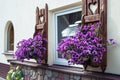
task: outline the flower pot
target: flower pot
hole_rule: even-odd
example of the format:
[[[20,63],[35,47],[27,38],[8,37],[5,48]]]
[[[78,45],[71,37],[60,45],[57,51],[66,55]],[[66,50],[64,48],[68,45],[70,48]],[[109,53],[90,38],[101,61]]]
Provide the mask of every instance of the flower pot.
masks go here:
[[[85,70],[86,70],[88,66],[94,67],[95,68],[100,66],[100,63],[91,61],[92,60],[88,60],[84,62],[83,66]]]

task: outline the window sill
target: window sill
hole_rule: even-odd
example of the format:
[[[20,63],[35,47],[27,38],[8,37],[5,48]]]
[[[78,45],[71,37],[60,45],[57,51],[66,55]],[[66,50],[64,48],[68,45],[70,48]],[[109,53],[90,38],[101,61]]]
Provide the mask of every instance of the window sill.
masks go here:
[[[6,51],[1,54],[12,56],[13,56],[14,52],[15,51]]]

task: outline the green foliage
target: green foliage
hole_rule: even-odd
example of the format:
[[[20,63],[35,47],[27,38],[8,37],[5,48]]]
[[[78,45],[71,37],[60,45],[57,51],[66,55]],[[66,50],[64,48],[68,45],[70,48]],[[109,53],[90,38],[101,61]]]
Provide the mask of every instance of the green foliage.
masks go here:
[[[21,66],[17,66],[16,69],[11,69],[8,73],[6,79],[7,80],[24,80],[23,75],[21,68]]]

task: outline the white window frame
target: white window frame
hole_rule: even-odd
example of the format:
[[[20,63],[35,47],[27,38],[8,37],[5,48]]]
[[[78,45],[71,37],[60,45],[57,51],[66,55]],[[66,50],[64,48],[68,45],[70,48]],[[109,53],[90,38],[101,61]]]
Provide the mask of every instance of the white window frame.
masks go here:
[[[57,28],[58,30],[57,23],[57,16],[68,14],[80,11],[82,11],[82,7],[80,6],[76,6],[78,7],[75,7],[63,10],[55,12],[54,12],[53,16],[54,14],[53,18],[54,16],[53,20],[54,19],[53,23],[54,21],[54,33],[55,31],[54,35],[55,33],[54,37],[55,41],[54,54],[54,63],[53,61],[54,64],[63,65],[68,65],[68,61],[64,59],[60,58],[58,58],[57,46],[58,42],[58,36],[57,38],[58,33]]]

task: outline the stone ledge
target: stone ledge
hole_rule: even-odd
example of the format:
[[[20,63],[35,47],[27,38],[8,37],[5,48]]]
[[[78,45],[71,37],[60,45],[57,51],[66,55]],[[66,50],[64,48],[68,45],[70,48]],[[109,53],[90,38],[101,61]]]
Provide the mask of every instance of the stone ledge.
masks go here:
[[[41,65],[34,62],[24,61],[25,62],[14,60],[8,60],[8,62],[12,63],[10,64],[15,64],[27,66],[34,67],[39,67]]]

